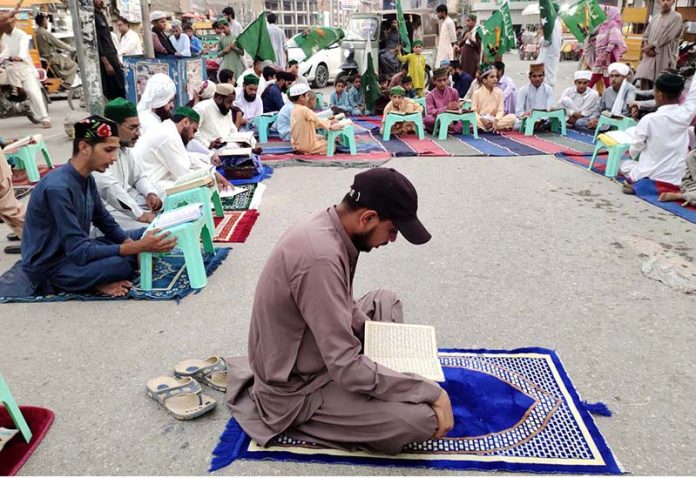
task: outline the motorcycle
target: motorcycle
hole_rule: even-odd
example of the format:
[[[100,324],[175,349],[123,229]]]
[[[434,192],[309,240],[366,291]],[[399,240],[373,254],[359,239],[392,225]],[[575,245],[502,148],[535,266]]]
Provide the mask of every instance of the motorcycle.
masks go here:
[[[0,118],[5,118],[13,116],[26,116],[33,124],[39,124],[40,122],[31,109],[30,102],[26,94],[23,91],[17,94],[13,94],[11,85],[2,85],[0,88]],[[44,102],[48,105],[47,97],[45,90],[42,89]]]
[[[44,58],[40,58],[41,65],[45,73],[45,79],[41,81],[43,88],[47,93],[48,97],[66,98],[69,106],[71,110],[75,110],[84,106],[82,99],[83,95],[83,88],[80,76],[78,72],[73,83],[69,84],[60,78],[53,70],[49,61]],[[74,53],[59,53],[74,60],[76,59]]]

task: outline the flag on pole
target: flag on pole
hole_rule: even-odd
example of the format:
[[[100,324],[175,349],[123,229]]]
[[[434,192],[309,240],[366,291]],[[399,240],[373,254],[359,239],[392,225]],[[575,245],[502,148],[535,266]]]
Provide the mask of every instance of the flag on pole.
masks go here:
[[[266,15],[263,11],[259,16],[242,31],[234,42],[240,46],[254,59],[269,60],[275,62],[276,58],[268,31]]]
[[[512,49],[516,48],[516,36],[513,27],[509,4],[509,0],[505,0],[500,6],[500,11],[502,15],[503,19],[503,39],[504,51],[498,54],[501,54]]]
[[[366,54],[364,58],[362,77],[361,80],[361,91],[364,96],[366,110],[373,111],[376,100],[381,96],[381,93],[377,76],[375,72],[371,47],[371,42],[368,41],[365,50]]]
[[[558,15],[556,7],[552,1],[553,0],[539,0],[541,22],[543,30],[544,38],[547,42],[551,42],[553,38],[553,32],[556,19]]]
[[[311,27],[298,36],[294,38],[295,44],[303,51],[306,60],[320,50],[327,48],[343,39],[345,35],[342,29],[338,28],[324,27]]]
[[[606,14],[596,0],[578,0],[573,4],[564,12],[559,13],[559,15],[569,30],[579,42],[583,42],[595,28],[606,20]]]
[[[397,20],[398,24],[401,47],[402,51],[406,53],[410,53],[411,49],[410,38],[409,40],[406,24],[404,17],[401,0],[396,0]]]
[[[516,47],[516,41],[512,23],[508,1],[505,0],[481,26],[477,27],[476,33],[482,41],[482,61],[487,62],[495,61],[504,53]]]

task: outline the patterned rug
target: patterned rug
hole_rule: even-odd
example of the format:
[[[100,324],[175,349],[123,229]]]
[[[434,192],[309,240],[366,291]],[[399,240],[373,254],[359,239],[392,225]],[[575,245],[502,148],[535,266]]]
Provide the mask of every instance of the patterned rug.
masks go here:
[[[509,351],[495,350],[440,350],[440,358],[447,380],[444,385],[452,402],[455,419],[455,428],[443,439],[409,444],[401,454],[393,456],[328,449],[281,435],[267,448],[260,447],[245,434],[233,418],[229,421],[213,454],[210,471],[220,469],[238,459],[300,462],[463,470],[503,470],[516,472],[618,474],[623,472],[590,415],[590,411],[605,415],[611,414],[604,404],[589,404],[581,400],[557,355],[551,349],[529,348]]]
[[[266,187],[263,183],[241,184],[238,187],[245,189],[245,191],[232,197],[226,197],[222,198],[222,202],[224,211],[245,211],[249,209],[258,209]]]
[[[19,406],[20,410],[32,434],[32,438],[29,443],[25,442],[20,432],[14,436],[5,446],[0,453],[0,476],[12,476],[16,474],[33,453],[45,437],[54,420],[54,413],[48,409],[32,406]],[[12,429],[17,428],[6,409],[0,404],[0,427]]]
[[[241,243],[245,242],[258,218],[259,214],[257,210],[253,209],[245,211],[226,211],[223,218],[214,217],[216,227],[213,242],[234,243]]]
[[[0,297],[0,303],[19,302],[23,303],[44,302],[59,302],[72,300],[85,301],[105,300],[110,301],[133,299],[142,300],[174,300],[178,301],[198,290],[191,288],[185,265],[183,253],[176,253],[176,248],[174,254],[161,257],[155,256],[153,262],[153,289],[149,291],[139,289],[139,276],[133,280],[134,286],[126,297],[111,297],[95,293],[78,294],[74,293],[61,293],[54,295],[49,295],[25,297]],[[210,276],[228,256],[231,248],[216,248],[214,254],[204,255],[204,261],[207,275]]]

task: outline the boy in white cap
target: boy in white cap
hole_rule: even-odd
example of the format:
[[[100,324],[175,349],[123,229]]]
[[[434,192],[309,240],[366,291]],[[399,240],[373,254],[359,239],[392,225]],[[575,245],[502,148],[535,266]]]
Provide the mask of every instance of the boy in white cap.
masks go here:
[[[150,19],[152,26],[152,33],[153,47],[156,55],[176,55],[176,50],[165,33],[166,27],[166,15],[161,11],[155,10],[150,13]]]
[[[291,116],[296,103],[300,96],[307,91],[309,91],[309,87],[304,84],[293,84],[288,91],[288,96],[289,102],[282,107],[279,112],[276,121],[272,127],[283,141],[290,141],[291,135]]]
[[[339,130],[343,127],[334,121],[329,121],[321,118],[308,107],[309,99],[309,87],[303,84],[299,84],[292,87],[290,91],[290,98],[294,99],[295,105],[291,114],[291,144],[294,150],[303,154],[326,154],[327,150],[327,141],[316,134],[316,129],[321,128],[327,130]]]
[[[603,112],[607,111],[614,115],[629,115],[629,104],[635,100],[636,94],[636,87],[630,84],[626,79],[630,72],[629,66],[623,63],[616,62],[611,64],[608,69],[610,80],[610,87],[606,89],[602,95],[595,111],[587,123],[587,130],[595,130],[599,117]]]
[[[574,75],[575,85],[565,89],[562,94],[559,103],[566,111],[567,123],[571,126],[577,125],[586,128],[590,117],[594,112],[599,101],[599,95],[596,90],[588,88],[589,82],[593,73],[588,70],[576,71]]]

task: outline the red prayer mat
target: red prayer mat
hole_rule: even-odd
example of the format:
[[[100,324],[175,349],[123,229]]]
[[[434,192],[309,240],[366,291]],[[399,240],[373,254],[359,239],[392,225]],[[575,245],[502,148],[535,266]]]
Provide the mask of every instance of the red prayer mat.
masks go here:
[[[214,221],[216,226],[215,233],[213,237],[213,242],[236,243],[241,243],[245,242],[258,218],[259,214],[257,210],[253,209],[244,211],[226,211],[223,217],[214,217]]]
[[[13,169],[12,182],[13,186],[33,186],[38,183],[30,183],[27,176],[26,171]],[[54,165],[54,168],[52,169],[45,165],[38,165],[38,168],[41,179],[49,172],[62,165]]]
[[[0,453],[0,476],[14,476],[29,458],[43,439],[54,420],[54,414],[51,410],[39,407],[31,406],[20,406],[20,409],[33,435],[30,443],[26,443],[21,433],[17,433],[5,446]],[[12,420],[4,406],[0,406],[0,427],[9,428],[17,428]]]

